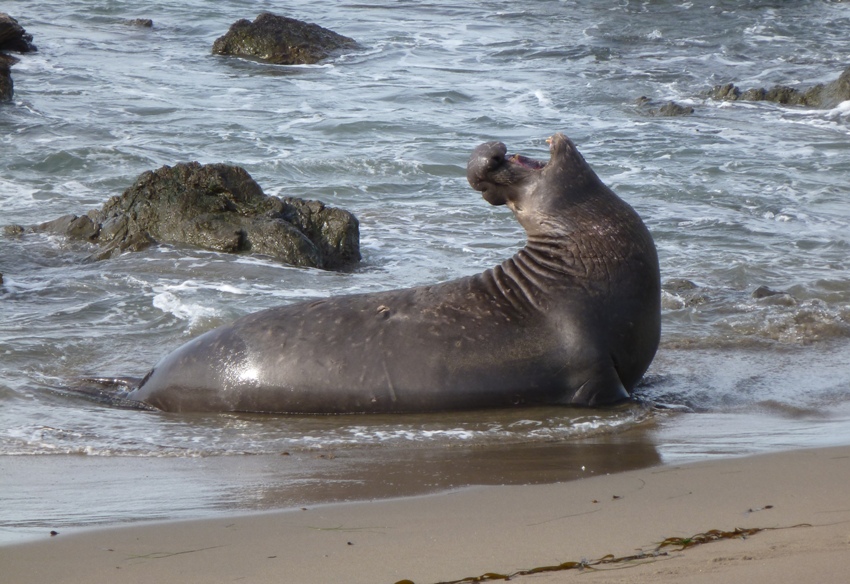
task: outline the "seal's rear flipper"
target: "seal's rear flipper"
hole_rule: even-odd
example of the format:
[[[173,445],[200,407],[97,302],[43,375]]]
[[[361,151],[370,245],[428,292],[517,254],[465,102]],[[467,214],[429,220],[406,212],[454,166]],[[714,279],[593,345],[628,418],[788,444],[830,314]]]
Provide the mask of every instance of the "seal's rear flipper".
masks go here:
[[[154,410],[156,409],[137,400],[132,400],[127,397],[131,391],[140,385],[142,379],[134,377],[84,377],[73,379],[69,386],[53,387],[54,391],[67,395],[82,397],[100,403],[115,407],[129,409]]]
[[[614,367],[609,367],[599,372],[582,384],[569,400],[569,405],[590,406],[599,406],[610,405],[630,399],[630,395],[624,387]]]

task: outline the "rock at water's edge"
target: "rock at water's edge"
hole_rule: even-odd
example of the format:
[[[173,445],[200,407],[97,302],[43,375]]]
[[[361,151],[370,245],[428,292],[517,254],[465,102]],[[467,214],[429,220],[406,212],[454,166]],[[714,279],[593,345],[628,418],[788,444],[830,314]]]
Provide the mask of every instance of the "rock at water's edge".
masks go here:
[[[22,53],[32,52],[37,50],[35,45],[32,42],[33,38],[31,34],[26,33],[25,29],[13,18],[5,13],[0,13],[0,51],[12,51]]]
[[[687,106],[679,104],[673,101],[668,101],[656,108],[657,103],[645,96],[637,99],[635,104],[649,115],[663,117],[671,117],[684,116],[693,114],[695,110],[692,106]]]
[[[263,254],[292,265],[332,269],[344,268],[359,261],[359,223],[351,213],[316,202],[267,196],[247,172],[240,167],[223,164],[202,165],[191,161],[143,173],[122,195],[113,197],[99,210],[92,210],[81,216],[67,215],[31,228],[98,244],[102,247],[91,259],[104,259],[128,251],[138,251],[154,243],[185,244],[221,252]],[[6,226],[7,235],[15,234],[19,230]]]
[[[330,56],[334,52],[359,46],[356,41],[314,24],[265,12],[257,16],[253,23],[245,19],[239,20],[231,26],[228,32],[213,43],[212,54],[243,56],[281,65],[313,64]]]
[[[27,33],[21,25],[13,18],[4,12],[0,12],[0,51],[14,51],[17,53],[30,53],[36,50],[35,46],[32,42],[32,35]]]
[[[14,92],[14,84],[11,75],[11,66],[18,61],[16,58],[0,53],[0,102],[7,102],[12,100]]]
[[[12,51],[22,53],[37,51],[36,47],[32,43],[32,35],[28,34],[15,19],[5,13],[0,13],[0,51]],[[7,102],[13,100],[14,86],[11,74],[11,66],[18,62],[17,58],[0,53],[0,102]]]
[[[827,84],[819,84],[805,90],[801,90],[786,86],[778,85],[770,89],[758,88],[741,91],[738,87],[731,83],[715,86],[709,93],[709,97],[717,100],[734,101],[738,100],[747,101],[769,101],[785,105],[795,105],[826,109],[834,108],[843,101],[850,100],[850,67],[847,67],[836,80]]]

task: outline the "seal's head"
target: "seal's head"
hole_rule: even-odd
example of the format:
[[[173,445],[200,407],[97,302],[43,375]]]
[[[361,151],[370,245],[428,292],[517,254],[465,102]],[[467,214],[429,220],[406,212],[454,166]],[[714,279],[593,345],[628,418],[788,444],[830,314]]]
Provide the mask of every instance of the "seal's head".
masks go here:
[[[505,145],[500,142],[489,142],[482,144],[475,149],[467,164],[467,177],[471,186],[482,193],[483,198],[493,205],[508,205],[527,229],[543,217],[552,215],[606,188],[578,151],[573,142],[562,133],[557,133],[547,140],[550,145],[550,160],[546,163],[518,154],[508,154]]]
[[[541,179],[558,182],[565,188],[571,190],[587,187],[591,183],[599,183],[598,178],[575,147],[574,143],[562,133],[557,133],[547,140],[550,145],[550,160],[546,163],[518,154],[508,155],[506,146],[500,142],[488,142],[480,145],[473,151],[467,166],[467,177],[470,184],[474,189],[481,191],[485,200],[494,205],[501,205],[516,202],[521,198],[522,192]]]

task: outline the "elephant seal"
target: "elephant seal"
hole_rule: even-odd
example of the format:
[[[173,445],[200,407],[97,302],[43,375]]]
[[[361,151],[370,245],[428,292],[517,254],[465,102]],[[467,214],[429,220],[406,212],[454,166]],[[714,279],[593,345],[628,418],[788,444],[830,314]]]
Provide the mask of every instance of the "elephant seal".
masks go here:
[[[136,388],[121,396],[133,402],[172,412],[224,411],[302,413],[412,412],[541,404],[605,405],[627,399],[655,355],[660,335],[660,274],[654,240],[636,212],[602,183],[569,139],[559,132],[550,139],[550,160],[545,164],[520,155],[509,156],[503,143],[488,142],[475,148],[466,168],[469,182],[492,205],[508,205],[528,234],[527,245],[502,264],[477,275],[433,285],[384,292],[340,296],[259,311],[201,335],[161,359]]]

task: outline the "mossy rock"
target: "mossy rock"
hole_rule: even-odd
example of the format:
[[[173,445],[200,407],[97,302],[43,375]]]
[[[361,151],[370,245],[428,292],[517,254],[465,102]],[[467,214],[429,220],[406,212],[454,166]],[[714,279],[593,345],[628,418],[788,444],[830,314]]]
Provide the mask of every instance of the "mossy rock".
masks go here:
[[[355,48],[359,45],[354,40],[314,24],[265,12],[256,17],[253,23],[244,18],[233,24],[227,33],[214,41],[212,54],[241,56],[280,65],[314,64],[341,50]]]
[[[99,210],[92,210],[82,216],[67,215],[36,226],[32,230],[62,234],[70,239],[89,241],[102,247],[91,259],[104,259],[128,251],[138,251],[158,242],[194,246],[219,252],[263,254],[292,265],[331,269],[345,268],[359,261],[359,224],[355,216],[344,210],[327,206],[320,202],[292,198],[282,199],[266,195],[244,168],[223,164],[201,165],[195,161],[144,172],[122,195],[113,197]],[[7,235],[13,235],[13,230],[7,227]]]

